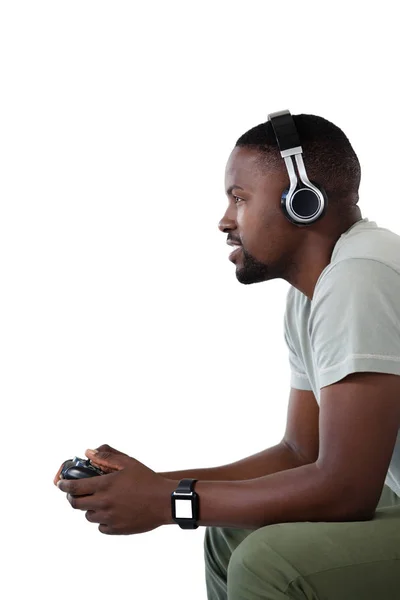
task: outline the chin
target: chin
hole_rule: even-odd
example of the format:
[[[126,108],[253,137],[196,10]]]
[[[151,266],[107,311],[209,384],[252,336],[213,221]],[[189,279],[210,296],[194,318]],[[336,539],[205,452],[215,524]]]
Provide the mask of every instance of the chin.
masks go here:
[[[245,269],[241,268],[242,269],[237,269],[236,274],[236,278],[241,284],[248,285],[256,283],[260,283],[267,280],[269,278],[263,273],[255,273]]]

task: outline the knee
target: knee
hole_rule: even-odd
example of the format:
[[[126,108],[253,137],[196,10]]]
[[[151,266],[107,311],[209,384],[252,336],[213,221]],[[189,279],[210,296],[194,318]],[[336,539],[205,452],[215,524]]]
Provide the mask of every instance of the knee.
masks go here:
[[[264,569],[273,562],[271,557],[272,549],[268,544],[268,535],[265,527],[262,535],[260,535],[261,530],[256,530],[251,534],[233,551],[228,567],[228,576],[232,579],[236,579],[238,575],[240,576],[244,570],[250,570],[256,574],[261,561]]]
[[[253,565],[261,558],[265,561],[269,556],[270,554],[274,552],[273,548],[277,539],[282,536],[283,531],[278,529],[277,525],[269,525],[253,531],[235,550],[232,554],[231,561],[231,569],[234,570],[236,566],[240,568],[243,565]]]
[[[228,597],[232,599],[245,597],[253,598],[264,597],[266,592],[273,589],[278,589],[284,594],[292,580],[298,578],[300,574],[282,550],[282,543],[278,552],[276,542],[279,537],[281,543],[285,537],[285,547],[290,546],[292,538],[293,528],[284,528],[283,524],[267,526],[252,532],[236,549],[232,554],[227,571]]]

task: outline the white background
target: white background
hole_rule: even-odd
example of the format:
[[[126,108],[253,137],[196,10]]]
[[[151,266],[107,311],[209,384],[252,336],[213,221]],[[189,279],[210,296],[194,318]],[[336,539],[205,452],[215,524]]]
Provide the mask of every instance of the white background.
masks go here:
[[[248,286],[238,283],[224,235],[217,228],[228,204],[224,191],[224,165],[238,137],[277,109],[323,116],[343,129],[359,157],[363,171],[359,205],[363,216],[400,233],[396,182],[399,123],[397,20],[392,17],[392,2],[327,4],[319,2],[190,2],[10,1],[0,3],[1,213],[0,226],[1,343],[2,545],[8,552],[0,584],[3,598],[109,599],[186,597],[206,599],[203,553],[204,527],[187,532],[172,524],[141,535],[106,536],[85,519],[84,512],[74,510],[51,481],[62,461],[106,442],[158,471],[217,466],[243,458],[277,443],[283,435],[289,391],[288,355],[283,337],[284,306],[289,285],[284,279]]]

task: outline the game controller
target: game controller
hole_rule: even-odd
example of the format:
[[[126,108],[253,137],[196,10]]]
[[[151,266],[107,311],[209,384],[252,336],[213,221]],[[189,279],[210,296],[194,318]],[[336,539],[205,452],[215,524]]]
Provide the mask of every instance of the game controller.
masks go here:
[[[105,474],[101,469],[95,466],[91,463],[90,459],[83,459],[75,456],[75,457],[64,462],[60,475],[60,479],[77,479],[91,477]]]

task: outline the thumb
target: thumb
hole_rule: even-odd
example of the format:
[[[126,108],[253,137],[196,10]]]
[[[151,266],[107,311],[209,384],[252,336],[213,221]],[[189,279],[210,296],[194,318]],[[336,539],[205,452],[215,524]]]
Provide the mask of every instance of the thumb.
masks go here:
[[[126,459],[130,457],[126,454],[117,450],[106,444],[99,446],[96,450],[88,449],[85,451],[85,455],[90,459],[92,463],[99,466],[100,468],[103,467],[107,470],[111,469],[116,470],[122,470],[126,465]]]

